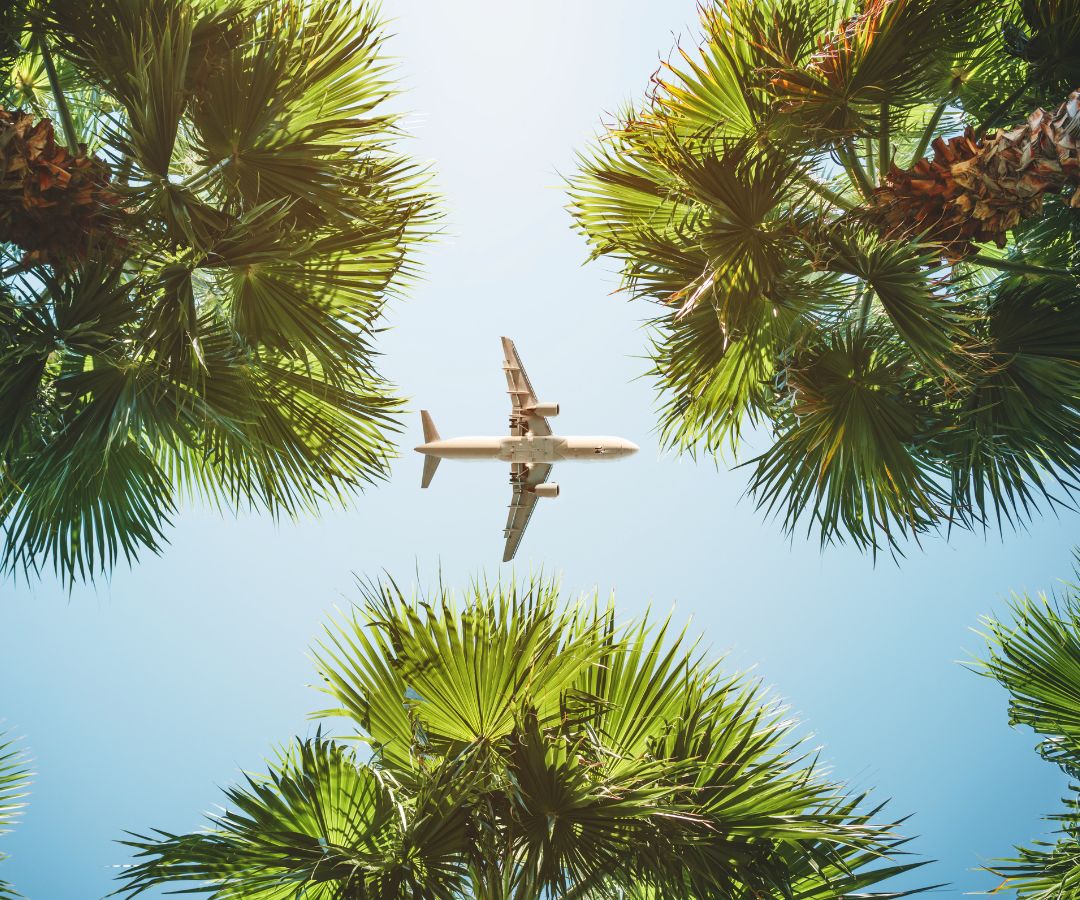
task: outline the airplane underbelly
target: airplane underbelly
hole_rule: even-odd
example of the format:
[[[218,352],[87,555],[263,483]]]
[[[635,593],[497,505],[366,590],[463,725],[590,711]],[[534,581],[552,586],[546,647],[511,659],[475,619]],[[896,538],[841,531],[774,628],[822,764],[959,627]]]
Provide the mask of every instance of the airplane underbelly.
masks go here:
[[[488,459],[499,459],[502,447],[501,441],[497,438],[481,437],[463,437],[426,443],[422,452],[442,458],[465,460]]]
[[[508,438],[504,442],[499,455],[499,459],[505,462],[530,464],[539,463],[551,463],[557,461],[559,457],[556,453],[554,440],[547,438],[524,437],[526,438]]]

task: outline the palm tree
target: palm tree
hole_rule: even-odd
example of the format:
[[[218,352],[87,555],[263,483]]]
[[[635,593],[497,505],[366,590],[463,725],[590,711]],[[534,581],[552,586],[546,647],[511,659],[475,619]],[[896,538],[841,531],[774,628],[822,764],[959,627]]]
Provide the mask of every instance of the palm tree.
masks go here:
[[[593,596],[565,605],[556,582],[537,578],[522,586],[474,584],[461,602],[443,586],[431,597],[408,598],[391,582],[364,585],[362,606],[332,622],[313,654],[332,706],[316,716],[345,716],[349,731],[341,741],[318,736],[285,749],[267,774],[226,791],[227,808],[204,832],[131,837],[137,862],[121,875],[125,897],[162,885],[223,898],[437,898],[634,897],[825,898],[847,896],[921,865],[892,861],[904,841],[840,784],[826,778],[792,734],[792,724],[754,681],[725,673],[668,620],[616,625],[612,606]],[[901,896],[903,891],[858,896]]]
[[[143,549],[158,550],[181,493],[224,505],[291,515],[348,499],[361,487],[386,475],[399,402],[373,366],[381,313],[411,271],[409,251],[431,231],[432,212],[423,172],[395,148],[398,127],[385,105],[390,89],[375,5],[347,0],[37,0],[5,7],[0,46],[18,45],[10,76],[0,83],[0,513],[6,531],[0,570],[31,573],[50,565],[65,581],[110,571],[122,556],[130,562]]]
[[[22,807],[21,800],[24,796],[29,777],[25,767],[25,756],[14,742],[0,732],[0,836],[8,831]],[[18,896],[7,882],[0,878],[0,900],[15,900]],[[7,858],[6,854],[0,852],[0,862]]]
[[[1080,584],[1073,584],[1057,597],[1016,597],[1010,607],[1010,622],[991,617],[983,619],[990,657],[978,667],[996,680],[1010,693],[1009,724],[1027,726],[1044,737],[1038,749],[1044,758],[1058,765],[1072,779],[1080,778]],[[1018,856],[1004,861],[988,870],[1004,879],[999,890],[1013,890],[1021,900],[1047,900],[1080,896],[1080,785],[1070,784],[1063,810],[1047,818],[1056,824],[1056,839],[1018,848]]]
[[[1039,508],[1067,502],[1080,476],[1080,291],[1078,287],[1078,96],[1069,94],[1080,84],[1080,5],[1074,0],[1018,0],[1005,6],[973,0],[714,0],[702,9],[703,42],[698,52],[683,50],[656,76],[649,98],[613,123],[571,183],[572,211],[595,256],[617,259],[628,294],[660,305],[653,324],[653,372],[659,385],[662,439],[677,451],[740,451],[747,428],[771,442],[750,460],[749,493],[790,532],[804,527],[826,543],[848,539],[875,552],[941,528],[1020,524]]]

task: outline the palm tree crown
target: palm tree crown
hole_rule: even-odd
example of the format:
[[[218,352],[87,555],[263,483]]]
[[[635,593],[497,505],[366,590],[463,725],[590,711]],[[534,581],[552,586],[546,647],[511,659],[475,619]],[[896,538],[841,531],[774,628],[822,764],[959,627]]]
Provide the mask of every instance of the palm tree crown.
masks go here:
[[[1080,473],[1080,301],[1076,264],[1078,109],[1076,71],[1080,9],[1074,0],[993,4],[970,0],[715,0],[702,9],[704,40],[699,52],[683,51],[657,76],[649,99],[614,123],[572,183],[572,210],[595,255],[618,259],[629,295],[660,303],[651,355],[662,401],[660,430],[667,444],[684,451],[740,449],[746,427],[768,426],[772,445],[752,459],[749,490],[762,508],[779,516],[788,530],[818,531],[822,543],[847,539],[877,551],[941,527],[1020,523],[1039,506],[1066,502]]]
[[[537,579],[523,586],[473,585],[462,603],[443,587],[432,597],[407,599],[392,582],[366,586],[364,605],[330,625],[314,656],[333,706],[318,715],[345,716],[366,753],[320,735],[286,749],[269,773],[228,791],[228,808],[205,833],[163,833],[131,839],[139,861],[123,874],[125,896],[164,884],[221,898],[349,897],[516,898],[555,897],[762,897],[819,898],[847,896],[919,865],[889,860],[904,842],[839,784],[825,778],[791,735],[792,725],[751,680],[725,674],[668,621],[615,625],[612,607],[593,597],[564,606],[556,583]]]
[[[0,401],[0,517],[6,526],[2,568],[32,571],[49,564],[66,580],[109,571],[119,558],[158,548],[180,491],[228,505],[291,514],[345,498],[386,471],[398,402],[374,368],[374,339],[385,303],[408,272],[407,251],[430,230],[431,212],[421,170],[395,150],[396,121],[384,108],[389,91],[376,10],[347,0],[91,0],[81,3],[39,1],[4,32],[19,41],[10,79],[0,82]]]
[[[997,680],[1009,693],[1009,724],[1027,726],[1044,737],[1038,748],[1044,758],[1058,765],[1072,779],[1080,778],[1080,584],[1072,584],[1057,598],[1017,596],[1011,605],[1011,621],[988,617],[983,622],[990,653],[988,659],[980,664],[981,671]],[[989,868],[991,872],[1005,879],[1000,888],[1015,891],[1019,900],[1043,900],[1080,896],[1080,787],[1071,783],[1063,811],[1048,817],[1056,826],[1055,839],[1018,848],[1018,855]]]

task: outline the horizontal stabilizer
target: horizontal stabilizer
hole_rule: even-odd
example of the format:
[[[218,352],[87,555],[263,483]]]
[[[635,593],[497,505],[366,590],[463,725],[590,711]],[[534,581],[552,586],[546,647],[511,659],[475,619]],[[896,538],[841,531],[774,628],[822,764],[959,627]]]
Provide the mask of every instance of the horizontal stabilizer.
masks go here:
[[[440,461],[441,457],[431,456],[425,456],[421,487],[426,488],[430,485]]]
[[[421,415],[424,439],[425,443],[428,443],[440,440],[440,436],[428,411],[422,409]]]

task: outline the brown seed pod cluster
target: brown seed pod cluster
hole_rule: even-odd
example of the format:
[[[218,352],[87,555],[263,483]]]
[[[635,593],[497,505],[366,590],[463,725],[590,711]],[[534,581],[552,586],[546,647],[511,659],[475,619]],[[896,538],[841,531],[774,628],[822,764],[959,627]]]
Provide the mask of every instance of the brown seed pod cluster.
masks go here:
[[[33,116],[25,112],[0,109],[0,242],[15,244],[25,252],[25,260],[57,266],[85,257],[97,235],[111,231],[117,199],[109,189],[111,171],[105,162],[87,154],[84,145],[76,155],[57,142],[52,122],[46,118],[34,123]]]
[[[1074,91],[1053,114],[1037,108],[1023,126],[999,131],[990,139],[978,139],[970,128],[962,135],[934,140],[932,156],[907,169],[892,167],[875,193],[872,213],[887,235],[916,236],[939,245],[945,257],[955,261],[975,255],[979,243],[992,242],[1004,248],[1008,232],[1022,220],[1039,214],[1046,193],[1059,193],[1068,186],[1075,186],[1070,205],[1080,207],[1080,91]]]

